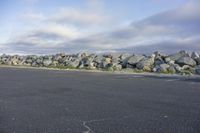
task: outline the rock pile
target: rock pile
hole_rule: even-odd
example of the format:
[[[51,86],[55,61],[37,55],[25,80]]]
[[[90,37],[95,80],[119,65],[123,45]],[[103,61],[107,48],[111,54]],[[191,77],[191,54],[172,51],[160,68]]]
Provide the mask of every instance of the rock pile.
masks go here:
[[[194,52],[190,54],[185,51],[181,51],[171,55],[166,55],[159,52],[155,52],[150,56],[145,55],[125,54],[109,54],[99,55],[83,53],[75,54],[68,55],[64,53],[53,55],[47,55],[43,56],[31,55],[26,56],[14,55],[13,56],[4,54],[0,56],[0,64],[3,65],[25,66],[40,67],[47,67],[75,69],[95,69],[115,71],[128,70],[139,71],[143,72],[144,71],[150,72],[165,73],[170,73],[175,74],[173,73],[184,74],[200,74],[200,57],[198,53]]]

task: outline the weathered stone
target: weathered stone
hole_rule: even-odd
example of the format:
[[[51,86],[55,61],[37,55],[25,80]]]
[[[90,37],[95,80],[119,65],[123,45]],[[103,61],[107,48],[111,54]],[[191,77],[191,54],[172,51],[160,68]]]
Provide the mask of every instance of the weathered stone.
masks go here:
[[[193,52],[191,56],[191,58],[195,60],[200,57],[198,53],[194,52]]]
[[[200,65],[200,58],[198,58],[194,61],[196,61],[197,65]]]
[[[6,65],[12,65],[12,61],[8,60],[7,60],[3,63]]]
[[[160,52],[156,52],[150,57],[143,55],[118,54],[111,54],[99,55],[82,53],[80,54],[75,54],[67,55],[63,53],[54,55],[39,56],[33,55],[24,56],[14,55],[13,56],[7,55],[1,55],[0,58],[0,64],[11,65],[20,65],[38,67],[47,67],[52,66],[50,67],[67,68],[77,68],[96,69],[115,70],[119,71],[123,69],[123,70],[138,71],[151,71],[155,72],[174,73],[186,74],[197,73],[199,74],[200,59],[199,54],[193,52],[190,57],[188,53],[184,51],[181,51],[181,52],[168,56],[158,53]],[[198,67],[195,65],[199,65]]]
[[[156,51],[155,53],[154,51],[155,58],[160,57],[165,57],[166,55],[158,51]]]
[[[155,63],[153,64],[157,65],[164,64],[165,63],[163,59],[161,57],[157,57],[155,60]]]
[[[148,58],[141,61],[136,64],[136,68],[139,69],[141,69],[145,71],[151,71],[151,70],[153,67],[154,61],[154,57],[150,57],[152,58]]]
[[[144,56],[140,55],[136,55],[129,57],[127,61],[127,63],[131,65],[135,65],[143,59],[146,58]]]
[[[200,65],[195,68],[196,74],[200,75]]]
[[[13,57],[15,58],[11,58],[12,65],[18,65],[19,63],[19,61],[17,57]]]
[[[162,64],[158,67],[160,67],[158,71],[159,72],[168,72],[168,71],[170,67],[170,65],[166,64]]]
[[[79,60],[74,60],[76,61],[68,61],[64,64],[68,67],[71,68],[77,68],[79,66],[80,62]]]
[[[93,61],[99,64],[103,61],[104,57],[101,55],[97,55],[94,59]]]
[[[43,63],[43,59],[42,58],[38,58],[38,60],[37,58],[35,62],[38,64],[42,64]]]
[[[31,58],[27,58],[29,59],[26,59],[26,63],[28,64],[32,64],[32,62],[33,62]]]
[[[39,67],[39,64],[37,62],[33,62],[31,66],[34,67]]]
[[[54,60],[53,62],[52,60],[51,66],[55,67],[58,66],[59,66],[59,62]]]
[[[181,66],[187,65],[191,66],[195,66],[196,64],[196,62],[190,57],[182,57],[180,58],[175,62]]]
[[[52,62],[52,60],[48,59],[44,59],[43,61],[43,65],[46,67],[50,66]]]
[[[124,60],[127,58],[133,56],[131,54],[125,53],[123,54],[121,54],[119,58],[123,61]]]
[[[176,70],[174,66],[170,66],[168,69],[168,72],[173,74],[176,73]]]
[[[175,64],[173,65],[176,71],[176,72],[180,73],[182,71],[182,67],[181,67],[177,64]]]
[[[195,73],[195,68],[192,67],[188,65],[184,65],[182,68],[183,71],[185,71],[185,70],[190,73]]]
[[[122,69],[122,65],[118,64],[117,64],[113,66],[113,69],[118,71]]]
[[[92,68],[90,69],[94,68],[94,66],[93,57],[85,57],[80,61],[80,65],[79,68],[85,68],[83,67]]]
[[[189,54],[185,51],[181,51],[175,54],[170,55],[167,57],[171,59],[170,60],[176,61],[182,57],[190,57]]]
[[[184,70],[185,70],[192,68],[188,65],[185,65],[181,68]]]
[[[103,68],[107,68],[112,66],[111,62],[111,58],[104,58],[101,64],[102,69]]]

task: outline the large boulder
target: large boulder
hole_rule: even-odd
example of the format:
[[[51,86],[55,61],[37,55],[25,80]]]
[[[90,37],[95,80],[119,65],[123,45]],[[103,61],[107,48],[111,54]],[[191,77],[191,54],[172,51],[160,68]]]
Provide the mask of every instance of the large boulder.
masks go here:
[[[43,58],[39,57],[41,58],[37,58],[35,62],[41,66],[43,63]]]
[[[58,61],[63,59],[62,58],[66,57],[60,54],[56,54],[55,57],[54,55],[52,60],[54,61]]]
[[[12,61],[10,59],[6,59],[8,60],[5,60],[4,64],[7,65],[12,65]]]
[[[180,73],[182,71],[182,67],[177,64],[174,64],[173,67],[175,68],[176,72]]]
[[[166,73],[169,71],[170,65],[166,64],[160,64],[160,65],[155,67],[154,69],[157,69],[153,71],[159,72]]]
[[[184,65],[182,68],[182,72],[183,72],[192,73],[190,74],[195,73],[195,68],[188,65]]]
[[[18,65],[20,61],[19,62],[18,56],[14,56],[10,58],[10,60],[12,63],[12,65]]]
[[[76,59],[78,60],[69,61],[65,62],[65,66],[67,66],[69,68],[77,68],[80,64],[80,60]]]
[[[171,60],[176,61],[182,57],[190,57],[188,53],[185,51],[181,51],[179,52],[168,56],[167,59],[169,58]]]
[[[107,68],[112,66],[111,62],[111,58],[105,57],[107,58],[104,58],[101,64],[102,69],[103,68]]]
[[[122,70],[122,65],[120,64],[116,64],[114,65],[112,64],[113,69],[118,71]]]
[[[97,55],[94,59],[93,61],[98,64],[99,64],[103,61],[104,57],[101,55]]]
[[[79,68],[84,68],[85,67],[90,68],[94,68],[94,66],[93,57],[85,57],[80,61],[80,65]]]
[[[176,73],[176,70],[174,66],[170,66],[168,69],[168,72],[174,74]]]
[[[161,58],[166,56],[166,55],[158,51],[156,51],[155,53],[154,51],[155,58],[160,57],[161,57]]]
[[[30,65],[33,67],[39,67],[39,64],[36,62],[34,62]]]
[[[154,63],[156,65],[164,64],[166,62],[160,57],[156,57]]]
[[[191,54],[191,58],[195,60],[196,59],[200,57],[198,53],[194,52]]]
[[[139,62],[145,58],[145,56],[141,55],[133,55],[135,56],[128,57],[127,61],[125,58],[126,61],[125,62],[130,65],[134,66],[135,65]]]
[[[141,69],[145,71],[151,71],[153,67],[154,63],[154,57],[150,57],[152,58],[148,58],[144,59],[136,64],[136,68],[139,69]]]
[[[121,54],[119,57],[121,61],[122,59],[122,61],[129,57],[133,56],[132,55],[127,53],[123,53],[125,54]]]
[[[177,61],[176,59],[176,63],[180,65],[181,66],[187,65],[195,67],[193,66],[196,66],[196,62],[190,57],[183,57],[179,58]]]
[[[52,61],[51,59],[44,59],[43,62],[43,66],[47,67],[51,65]]]
[[[27,64],[32,64],[33,60],[31,58],[27,58],[26,61]]]

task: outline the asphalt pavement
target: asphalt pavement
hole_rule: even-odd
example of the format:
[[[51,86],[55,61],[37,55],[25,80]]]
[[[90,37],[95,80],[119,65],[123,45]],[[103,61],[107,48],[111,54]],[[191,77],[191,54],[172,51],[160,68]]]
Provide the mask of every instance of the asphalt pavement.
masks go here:
[[[200,133],[200,78],[196,77],[175,77],[149,76],[133,74],[134,75],[89,72],[64,71],[48,70],[44,70],[12,68],[0,68],[0,133]]]

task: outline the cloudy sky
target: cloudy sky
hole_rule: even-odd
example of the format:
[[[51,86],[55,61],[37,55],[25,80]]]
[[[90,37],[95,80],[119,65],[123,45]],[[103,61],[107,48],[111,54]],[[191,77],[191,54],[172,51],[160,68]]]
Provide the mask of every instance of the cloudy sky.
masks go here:
[[[45,54],[65,52],[71,53],[84,52],[137,52],[141,53],[150,52],[158,50],[165,52],[172,52],[183,49],[191,51],[193,50],[200,52],[200,0],[0,0],[0,53],[19,54]]]

